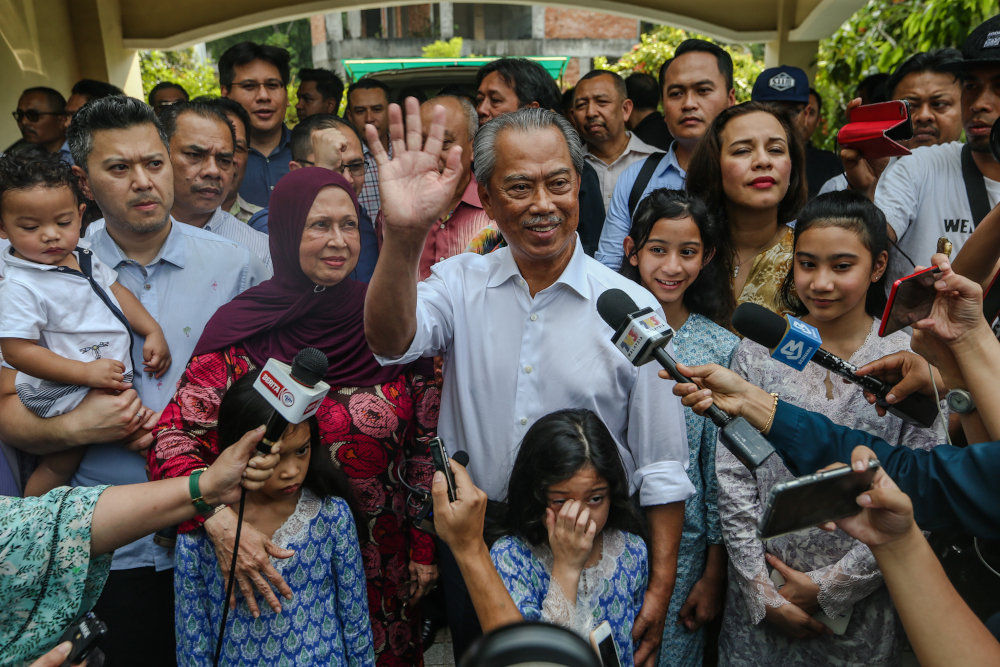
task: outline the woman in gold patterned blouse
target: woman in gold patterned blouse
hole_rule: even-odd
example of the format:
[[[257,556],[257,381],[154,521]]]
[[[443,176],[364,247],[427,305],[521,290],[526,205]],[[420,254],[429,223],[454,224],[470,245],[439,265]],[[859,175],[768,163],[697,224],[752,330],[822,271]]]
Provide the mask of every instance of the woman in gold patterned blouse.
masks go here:
[[[687,190],[702,198],[728,231],[728,249],[720,249],[728,269],[736,303],[753,302],[781,314],[778,296],[785,277],[791,267],[793,230],[787,225],[794,220],[807,198],[804,164],[804,144],[788,115],[782,108],[759,102],[748,102],[726,109],[718,115],[693,154],[687,174]]]

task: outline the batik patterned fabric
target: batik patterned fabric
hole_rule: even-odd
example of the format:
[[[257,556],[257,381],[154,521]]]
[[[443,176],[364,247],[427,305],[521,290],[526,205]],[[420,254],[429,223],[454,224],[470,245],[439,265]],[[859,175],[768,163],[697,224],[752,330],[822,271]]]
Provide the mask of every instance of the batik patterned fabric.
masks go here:
[[[58,488],[40,497],[26,498],[0,497],[0,575],[4,579],[0,591],[0,665],[27,665],[54,647],[65,628],[78,617],[93,607],[102,590],[110,569],[111,553],[91,559],[91,521],[98,499],[107,486],[85,488]]]
[[[697,492],[685,502],[685,516],[678,556],[677,576],[667,615],[659,658],[659,667],[700,667],[703,661],[705,642],[705,627],[693,633],[675,621],[691,590],[704,574],[708,546],[723,544],[717,506],[717,488],[715,462],[718,429],[710,419],[696,415],[689,407],[684,408],[690,461],[687,474]],[[692,313],[672,339],[677,359],[687,366],[693,366],[713,363],[728,367],[739,342],[739,337],[701,315]]]
[[[779,314],[786,312],[779,306],[779,297],[783,283],[791,266],[794,244],[794,231],[789,227],[778,243],[757,255],[754,259],[744,287],[736,299],[737,304],[748,302],[763,306]]]
[[[321,442],[330,448],[330,455],[348,477],[357,500],[369,523],[358,531],[367,534],[367,542],[361,550],[368,587],[368,603],[378,667],[418,666],[422,664],[418,612],[405,607],[398,597],[409,577],[409,561],[434,564],[436,557],[432,536],[411,527],[406,515],[413,507],[401,477],[411,486],[429,488],[433,472],[428,449],[429,438],[435,435],[441,394],[430,378],[402,372],[394,381],[370,387],[333,387],[317,411]],[[157,441],[148,458],[153,479],[183,476],[215,460],[218,453],[216,428],[219,406],[227,388],[256,367],[243,347],[233,346],[225,350],[192,357],[155,431]],[[182,534],[198,527],[197,521],[181,525]]]
[[[755,536],[764,501],[775,484],[794,478],[778,456],[771,457],[752,474],[724,447],[717,447],[718,509],[730,559],[728,592],[720,646],[720,664],[768,667],[805,667],[819,664],[852,667],[898,664],[904,633],[870,548],[840,531],[829,533],[815,528],[772,539],[765,544]],[[732,363],[733,370],[753,384],[794,405],[824,415],[841,425],[871,433],[894,445],[927,450],[945,440],[940,421],[927,429],[910,426],[891,414],[880,418],[856,385],[847,384],[813,363],[800,372],[770,358],[768,350],[746,338],[738,347]],[[835,617],[854,607],[845,633],[800,641],[788,637],[765,620],[766,609],[787,604],[770,579],[764,551],[810,577],[819,586],[818,603],[827,616]],[[908,336],[900,331],[884,338],[877,336],[879,321],[875,318],[864,344],[847,360],[858,367],[890,354],[910,349]]]
[[[558,585],[551,578],[553,560],[551,551],[547,545],[531,546],[520,538],[510,536],[499,539],[490,550],[492,560],[515,604],[525,620],[550,622],[562,625],[589,639],[589,633],[605,620],[610,624],[622,667],[632,667],[634,663],[631,632],[634,620],[641,607],[648,581],[647,549],[643,540],[635,535],[615,530],[605,530],[601,559],[593,566],[583,571],[578,588],[576,605],[569,605]]]
[[[270,559],[292,590],[293,600],[283,600],[280,615],[263,604],[256,620],[244,602],[228,615],[221,664],[243,667],[327,666],[370,667],[375,664],[364,572],[354,521],[347,503],[339,497],[321,499],[305,488],[293,513],[273,535],[274,545],[296,552],[290,559]],[[177,641],[177,662],[179,667],[209,667],[213,664],[227,581],[221,574],[213,544],[202,528],[179,536],[175,553],[175,622]]]

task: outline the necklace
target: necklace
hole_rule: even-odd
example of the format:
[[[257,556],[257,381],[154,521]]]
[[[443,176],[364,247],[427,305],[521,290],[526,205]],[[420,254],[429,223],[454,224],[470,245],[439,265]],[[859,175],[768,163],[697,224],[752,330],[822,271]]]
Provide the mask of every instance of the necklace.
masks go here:
[[[748,258],[736,264],[733,274],[734,279],[738,278],[742,266],[754,259],[763,251],[771,247],[776,237],[778,237],[785,225],[779,225],[775,234],[770,238],[768,242],[750,254]],[[739,257],[738,253],[734,252],[734,258],[739,261]]]

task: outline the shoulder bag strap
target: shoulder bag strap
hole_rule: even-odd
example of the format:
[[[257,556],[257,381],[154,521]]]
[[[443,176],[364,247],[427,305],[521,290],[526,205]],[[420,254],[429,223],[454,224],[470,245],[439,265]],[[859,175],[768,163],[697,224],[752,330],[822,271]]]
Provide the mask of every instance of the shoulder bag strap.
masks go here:
[[[976,164],[971,154],[971,147],[966,143],[961,150],[961,162],[963,179],[972,215],[973,227],[977,226],[991,209],[983,175]]]
[[[660,152],[656,152],[647,157],[630,192],[629,199],[629,206],[630,220],[634,215],[635,211],[639,203],[643,193],[661,160],[667,153]]]

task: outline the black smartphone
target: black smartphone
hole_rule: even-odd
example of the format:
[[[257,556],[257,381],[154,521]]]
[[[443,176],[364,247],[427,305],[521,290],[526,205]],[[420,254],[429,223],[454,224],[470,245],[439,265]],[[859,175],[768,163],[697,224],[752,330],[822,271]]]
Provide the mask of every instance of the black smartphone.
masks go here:
[[[902,329],[929,316],[937,293],[934,285],[940,273],[939,267],[930,267],[895,281],[891,289],[879,329],[879,336],[884,337]]]
[[[757,529],[757,538],[765,540],[852,516],[860,512],[862,508],[857,502],[857,497],[870,488],[880,464],[873,458],[865,471],[855,472],[849,467],[843,467],[810,475],[779,483],[772,487]]]
[[[72,642],[72,647],[62,667],[69,667],[87,659],[98,646],[100,642],[107,634],[107,626],[92,612],[88,612],[66,629],[56,645],[69,641]]]
[[[434,468],[444,473],[447,485],[449,502],[454,502],[456,498],[455,493],[455,480],[449,462],[449,456],[441,438],[433,438],[429,444],[430,452]]]

